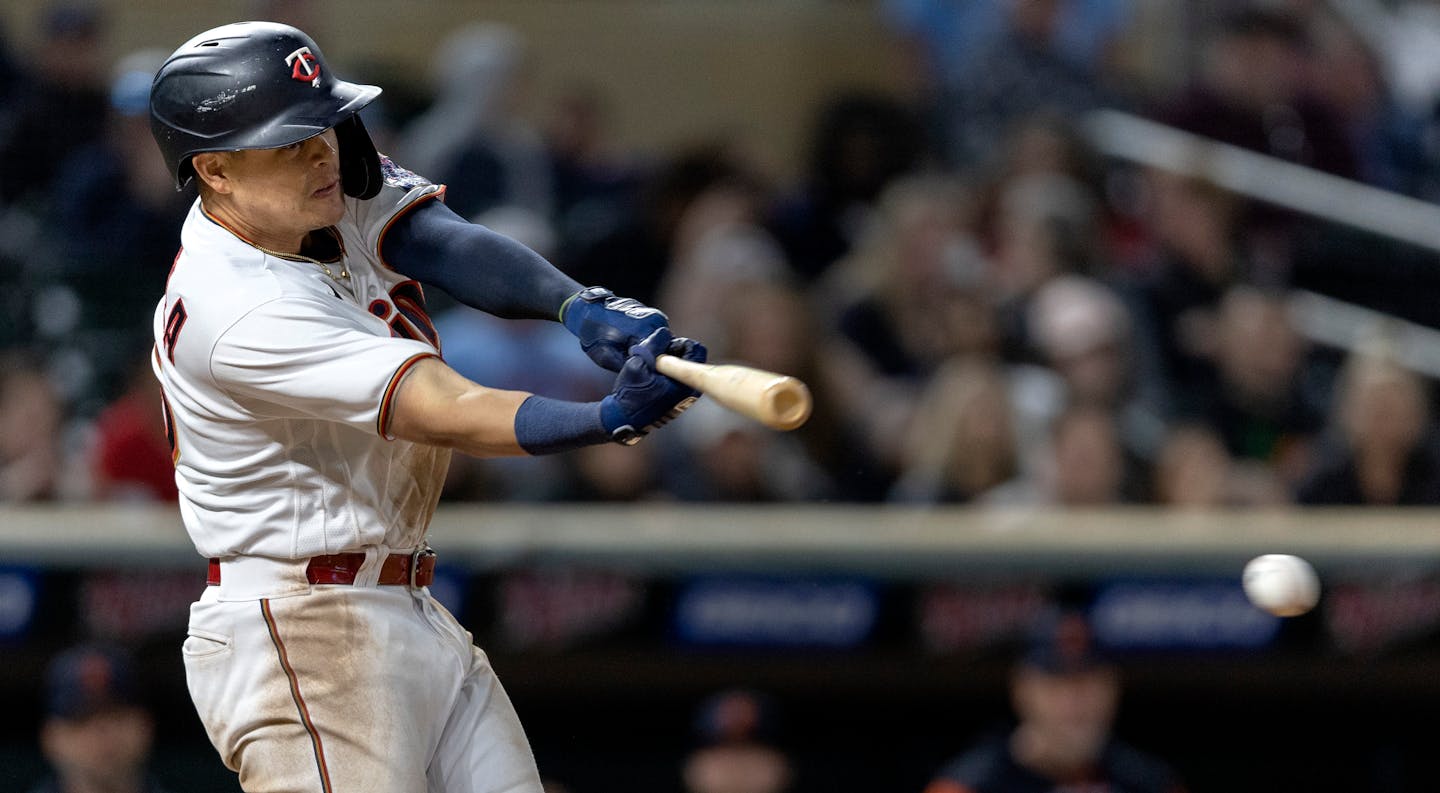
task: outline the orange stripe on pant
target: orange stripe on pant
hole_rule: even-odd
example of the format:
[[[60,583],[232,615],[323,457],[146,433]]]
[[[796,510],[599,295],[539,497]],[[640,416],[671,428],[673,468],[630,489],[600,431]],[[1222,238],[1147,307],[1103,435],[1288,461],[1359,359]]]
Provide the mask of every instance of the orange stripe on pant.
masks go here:
[[[259,603],[280,663],[289,681],[290,689],[303,725],[310,736],[324,793],[333,793],[321,738],[311,719],[309,712],[299,687],[297,676],[288,659],[283,641],[279,638],[277,626],[270,608],[269,599],[261,599]]]

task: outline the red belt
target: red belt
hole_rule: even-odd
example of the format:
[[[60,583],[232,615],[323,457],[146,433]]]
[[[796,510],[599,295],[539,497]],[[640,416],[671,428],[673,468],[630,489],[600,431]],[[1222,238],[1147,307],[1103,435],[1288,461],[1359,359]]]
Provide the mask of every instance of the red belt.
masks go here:
[[[383,562],[377,583],[381,585],[406,585],[414,587],[428,586],[433,582],[436,559],[436,553],[427,546],[412,553],[398,553],[389,555]],[[312,584],[353,584],[366,558],[365,553],[343,553],[311,557],[306,568],[306,578]],[[219,585],[221,578],[219,558],[210,558],[207,579],[207,585]]]

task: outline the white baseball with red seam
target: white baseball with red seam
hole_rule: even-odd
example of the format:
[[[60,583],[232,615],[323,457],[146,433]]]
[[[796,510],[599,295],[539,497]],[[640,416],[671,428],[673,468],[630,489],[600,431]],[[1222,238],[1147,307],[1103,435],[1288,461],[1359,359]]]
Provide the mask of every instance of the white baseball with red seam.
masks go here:
[[[1247,596],[1254,605],[1276,616],[1293,617],[1306,613],[1317,604],[1320,593],[1320,583],[1316,572],[1308,562],[1297,556],[1285,554],[1266,554],[1255,558],[1246,564],[1242,577],[1242,584]]]

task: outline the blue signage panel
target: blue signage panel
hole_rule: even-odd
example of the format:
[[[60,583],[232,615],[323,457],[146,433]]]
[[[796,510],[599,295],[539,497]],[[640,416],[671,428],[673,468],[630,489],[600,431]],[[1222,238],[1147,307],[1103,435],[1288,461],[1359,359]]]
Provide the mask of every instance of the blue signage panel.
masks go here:
[[[808,648],[849,648],[863,643],[873,632],[879,613],[879,598],[872,584],[855,580],[736,577],[717,577],[692,580],[680,586],[672,622],[677,639],[695,645]]]
[[[1091,611],[1091,620],[1097,640],[1102,645],[1119,650],[1227,650],[1260,648],[1272,643],[1280,629],[1281,620],[1255,607],[1246,597],[1237,579],[1150,579],[1103,581],[1097,588]]]

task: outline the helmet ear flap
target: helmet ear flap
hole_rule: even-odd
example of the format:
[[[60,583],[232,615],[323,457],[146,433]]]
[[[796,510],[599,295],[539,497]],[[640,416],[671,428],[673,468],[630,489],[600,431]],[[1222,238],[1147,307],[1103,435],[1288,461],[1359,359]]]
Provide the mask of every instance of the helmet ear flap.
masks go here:
[[[338,144],[342,190],[349,196],[363,200],[372,198],[380,192],[383,178],[378,153],[358,113],[334,127]]]

